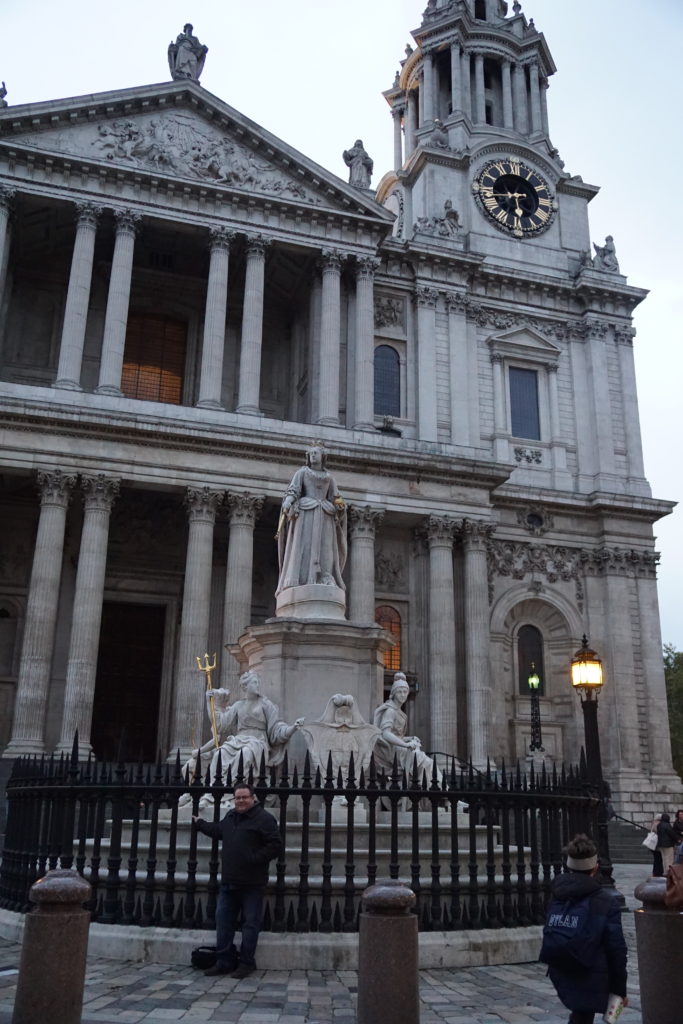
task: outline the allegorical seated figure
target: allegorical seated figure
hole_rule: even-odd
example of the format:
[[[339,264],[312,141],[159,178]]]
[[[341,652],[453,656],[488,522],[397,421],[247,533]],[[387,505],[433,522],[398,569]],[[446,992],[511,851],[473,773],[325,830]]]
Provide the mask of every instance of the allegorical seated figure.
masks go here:
[[[404,769],[409,782],[416,762],[419,783],[426,772],[427,782],[431,782],[434,764],[433,760],[422,750],[419,737],[406,735],[407,725],[407,716],[402,709],[406,702],[409,694],[409,686],[404,673],[399,671],[395,673],[389,699],[377,708],[373,718],[374,724],[381,732],[374,749],[374,756],[377,767],[389,772],[393,769],[394,758],[396,758],[399,772]],[[437,768],[437,780],[441,783],[441,773]]]
[[[217,775],[219,755],[222,778],[224,782],[229,768],[233,784],[239,772],[241,757],[243,777],[247,779],[251,769],[255,776],[260,770],[262,757],[267,765],[277,765],[282,761],[288,741],[304,722],[302,717],[291,726],[279,719],[279,707],[260,693],[260,678],[255,671],[249,670],[240,677],[240,687],[243,697],[229,705],[229,692],[223,688],[207,691],[207,708],[211,719],[209,701],[214,700],[215,723],[219,746],[217,748],[213,739],[199,749],[204,754],[213,749],[210,767],[210,777],[212,784]],[[191,777],[196,765],[196,755],[187,765]],[[204,797],[200,804],[205,804],[210,798]]]
[[[345,591],[342,575],[347,553],[345,504],[339,493],[335,480],[325,467],[325,452],[322,445],[313,445],[306,451],[306,465],[296,472],[287,490],[282,506],[278,536],[280,574],[276,595],[288,588],[311,584],[333,585]]]

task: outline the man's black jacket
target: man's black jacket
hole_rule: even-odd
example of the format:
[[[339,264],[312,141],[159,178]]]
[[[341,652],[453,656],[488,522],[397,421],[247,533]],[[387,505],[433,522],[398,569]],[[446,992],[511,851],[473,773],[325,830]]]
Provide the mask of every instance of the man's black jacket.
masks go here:
[[[199,831],[208,836],[222,839],[222,882],[237,886],[264,887],[268,882],[269,862],[278,856],[282,848],[282,842],[276,819],[258,803],[240,814],[234,809],[229,811],[221,821],[216,823],[199,820],[196,824]]]

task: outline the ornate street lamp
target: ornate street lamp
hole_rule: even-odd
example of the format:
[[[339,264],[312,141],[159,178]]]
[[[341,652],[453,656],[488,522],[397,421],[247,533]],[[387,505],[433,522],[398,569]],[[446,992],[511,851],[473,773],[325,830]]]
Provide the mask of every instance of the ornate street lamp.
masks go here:
[[[539,695],[540,679],[535,669],[535,665],[532,661],[531,666],[531,672],[527,680],[530,692],[531,706],[531,733],[529,749],[529,753],[532,754],[536,751],[544,752],[544,748],[542,744],[542,734],[541,719]]]
[[[589,783],[597,792],[599,797],[597,845],[603,885],[614,889],[615,884],[612,875],[612,864],[609,852],[606,788],[603,777],[597,716],[598,694],[604,683],[601,658],[589,647],[586,635],[584,634],[581,647],[575,654],[571,662],[571,678],[573,687],[580,695],[584,721],[584,726],[586,765]]]

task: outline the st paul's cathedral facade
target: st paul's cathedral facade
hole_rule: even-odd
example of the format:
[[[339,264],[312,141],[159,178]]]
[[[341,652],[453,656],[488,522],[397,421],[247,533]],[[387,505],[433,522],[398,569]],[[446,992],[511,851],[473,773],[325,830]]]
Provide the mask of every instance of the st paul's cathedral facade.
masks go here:
[[[347,509],[346,622],[392,640],[381,653],[384,678],[401,668],[410,681],[409,724],[427,748],[485,764],[527,759],[531,734],[528,676],[537,673],[545,765],[577,761],[583,740],[581,708],[569,680],[569,663],[584,634],[603,659],[606,683],[599,699],[604,771],[619,810],[643,817],[681,787],[670,758],[652,527],[673,505],[653,498],[644,473],[634,370],[632,312],[647,294],[626,282],[612,238],[592,244],[587,207],[598,189],[567,172],[550,138],[545,94],[556,67],[545,39],[519,7],[500,0],[430,0],[386,96],[394,133],[394,167],[372,175],[372,140],[359,140],[345,153],[349,182],[319,166],[200,86],[204,49],[188,26],[169,52],[172,75],[168,83],[0,109],[0,737],[5,757],[70,751],[77,728],[81,755],[115,756],[123,732],[130,758],[190,750],[205,729],[198,655],[216,650],[221,685],[236,689],[239,638],[274,619],[278,570],[277,531],[283,495],[309,444],[321,443]],[[301,708],[284,692],[276,695],[286,719],[321,712],[328,695],[322,656],[319,701]]]

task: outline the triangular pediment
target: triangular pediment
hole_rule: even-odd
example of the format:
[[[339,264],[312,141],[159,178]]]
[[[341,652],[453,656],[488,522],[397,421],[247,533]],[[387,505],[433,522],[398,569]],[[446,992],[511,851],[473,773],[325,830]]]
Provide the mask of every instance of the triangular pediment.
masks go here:
[[[560,357],[560,349],[546,338],[534,328],[522,326],[497,332],[491,335],[487,340],[492,355],[498,355],[510,358],[521,358],[547,364],[557,364]]]
[[[312,206],[370,215],[381,221],[391,222],[391,215],[367,194],[353,188],[194,83],[183,82],[12,108],[0,111],[0,145],[7,143],[54,156],[76,157],[81,161],[159,178],[189,181],[232,191],[253,193]]]

